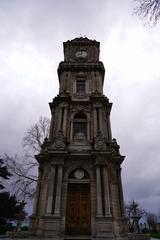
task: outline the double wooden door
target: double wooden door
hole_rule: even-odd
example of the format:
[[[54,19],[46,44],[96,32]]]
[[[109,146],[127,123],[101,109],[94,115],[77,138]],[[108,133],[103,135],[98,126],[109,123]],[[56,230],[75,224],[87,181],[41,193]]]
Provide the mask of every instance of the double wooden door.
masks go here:
[[[90,189],[90,185],[85,183],[86,184],[69,183],[68,188],[67,202],[66,219],[66,234],[71,235],[90,235],[91,231],[91,216]]]

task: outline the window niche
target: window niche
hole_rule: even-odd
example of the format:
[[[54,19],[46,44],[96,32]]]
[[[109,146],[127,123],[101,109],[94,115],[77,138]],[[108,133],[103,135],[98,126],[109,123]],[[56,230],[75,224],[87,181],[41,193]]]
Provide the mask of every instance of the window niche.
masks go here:
[[[73,138],[79,140],[83,140],[87,138],[87,116],[82,112],[77,113],[74,117],[73,124]]]
[[[76,83],[76,94],[79,96],[84,96],[86,93],[86,81],[84,80],[77,80]]]

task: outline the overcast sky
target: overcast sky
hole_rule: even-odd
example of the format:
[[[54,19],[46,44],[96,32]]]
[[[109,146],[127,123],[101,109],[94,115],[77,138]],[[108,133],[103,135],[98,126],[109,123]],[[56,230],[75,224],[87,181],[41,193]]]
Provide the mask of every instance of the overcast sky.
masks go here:
[[[126,201],[135,199],[146,209],[157,213],[160,208],[160,116],[160,65],[160,36],[159,25],[153,28],[147,26],[136,16],[132,14],[136,3],[132,0],[26,0],[0,0],[0,154],[7,153],[14,154],[21,151],[22,139],[28,127],[37,122],[41,115],[51,117],[48,104],[58,92],[58,85],[57,68],[59,63],[63,58],[63,42],[81,36],[86,36],[91,39],[95,39],[101,43],[101,59],[104,63],[106,71],[104,86],[104,92],[113,104],[111,118],[113,137],[116,138],[121,148],[121,154],[127,156],[122,166],[123,176],[124,195]]]

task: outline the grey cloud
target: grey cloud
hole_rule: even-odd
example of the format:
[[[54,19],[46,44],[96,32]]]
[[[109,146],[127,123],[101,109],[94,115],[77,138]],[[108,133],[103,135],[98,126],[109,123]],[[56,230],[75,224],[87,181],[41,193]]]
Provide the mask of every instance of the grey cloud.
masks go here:
[[[15,153],[21,150],[21,141],[25,131],[29,126],[37,121],[40,115],[50,116],[50,113],[48,104],[58,92],[58,79],[56,70],[59,63],[63,58],[62,42],[81,35],[86,35],[101,42],[101,57],[104,62],[106,70],[106,75],[104,88],[104,92],[110,99],[113,104],[111,116],[113,135],[118,141],[121,147],[121,153],[127,157],[122,165],[125,198],[129,200],[133,198],[142,203],[146,207],[155,211],[159,206],[159,174],[158,167],[160,163],[159,156],[160,129],[159,120],[160,114],[159,105],[160,99],[159,92],[160,86],[159,77],[160,73],[157,65],[157,61],[154,57],[159,55],[160,50],[159,41],[160,36],[157,30],[144,28],[138,18],[132,15],[133,2],[125,0],[121,1],[75,0],[60,1],[52,0],[13,0],[15,1],[6,0],[0,2],[0,21],[1,25],[0,32],[0,105],[0,153],[6,152]],[[128,50],[128,36],[130,30],[135,30],[133,37],[140,24],[144,35],[144,44],[138,52],[147,60],[141,63],[141,68],[135,68],[136,62],[141,56],[137,55],[131,67],[131,63],[134,53],[131,49],[136,46],[134,41],[131,42],[131,46]],[[124,57],[129,59],[124,61],[126,65],[122,66],[121,61]],[[135,39],[140,39],[139,32],[138,32]],[[156,62],[152,65],[151,59]],[[131,79],[133,74],[136,79]],[[126,48],[130,54],[126,53]],[[141,74],[140,69],[145,74]],[[147,79],[149,74],[151,79]]]

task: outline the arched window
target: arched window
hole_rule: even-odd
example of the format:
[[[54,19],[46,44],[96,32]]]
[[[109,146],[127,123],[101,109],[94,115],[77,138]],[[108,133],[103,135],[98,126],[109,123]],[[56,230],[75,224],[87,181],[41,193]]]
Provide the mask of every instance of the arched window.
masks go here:
[[[80,112],[76,114],[74,118],[73,125],[73,134],[74,138],[77,134],[83,134],[86,138],[87,136],[87,117],[84,113]]]

